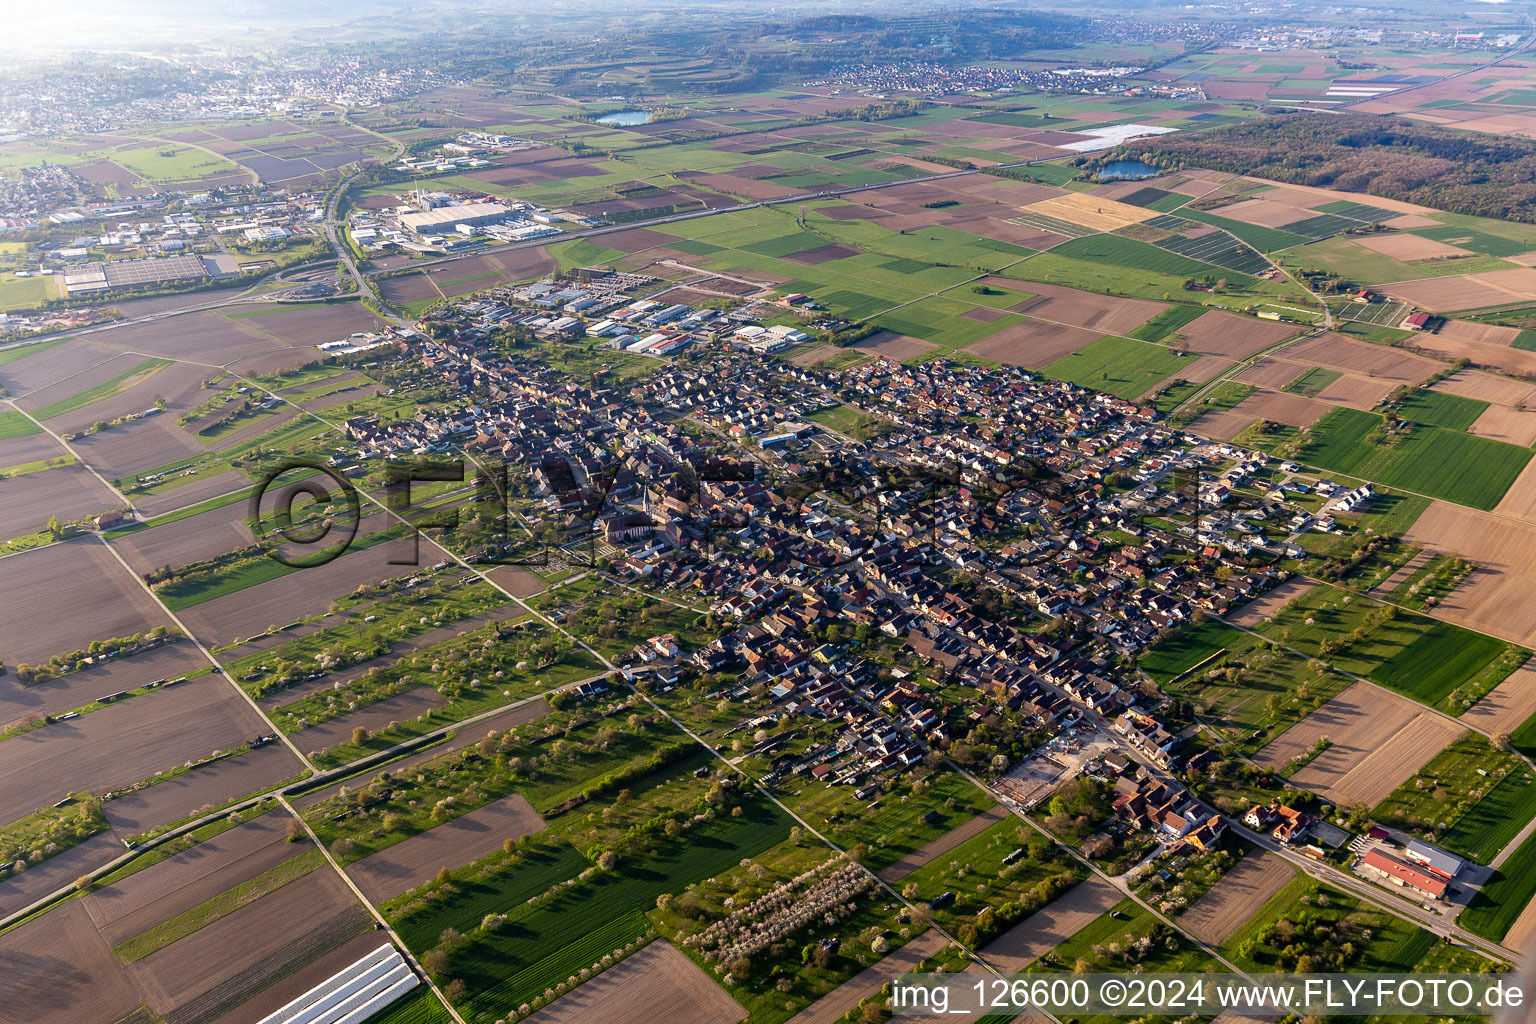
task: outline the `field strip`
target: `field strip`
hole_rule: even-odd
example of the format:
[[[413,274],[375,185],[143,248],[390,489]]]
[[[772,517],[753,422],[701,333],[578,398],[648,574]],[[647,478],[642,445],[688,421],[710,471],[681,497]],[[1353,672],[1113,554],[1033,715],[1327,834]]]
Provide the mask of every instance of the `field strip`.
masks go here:
[[[134,963],[273,892],[321,867],[325,861],[318,850],[309,850],[285,861],[250,879],[114,947],[114,952],[122,964]]]
[[[787,1024],[835,1024],[856,1007],[862,1000],[878,993],[883,985],[916,967],[921,961],[943,949],[948,941],[937,928],[930,928],[878,962],[843,983],[791,1018]]]
[[[1002,934],[982,949],[981,954],[1006,974],[1020,973],[1042,955],[1068,939],[1118,904],[1124,896],[1114,885],[1093,875]]]
[[[893,883],[933,861],[983,831],[992,824],[1008,817],[1008,811],[999,804],[977,815],[881,871],[877,875],[884,881]]]
[[[1389,576],[1367,592],[1367,597],[1378,598],[1390,593],[1409,578],[1418,569],[1430,560],[1433,556],[1431,552],[1422,549]]]
[[[1283,888],[1296,873],[1283,859],[1263,850],[1248,855],[1234,866],[1178,918],[1181,925],[1206,942],[1218,945],[1234,932],[1260,907]]]

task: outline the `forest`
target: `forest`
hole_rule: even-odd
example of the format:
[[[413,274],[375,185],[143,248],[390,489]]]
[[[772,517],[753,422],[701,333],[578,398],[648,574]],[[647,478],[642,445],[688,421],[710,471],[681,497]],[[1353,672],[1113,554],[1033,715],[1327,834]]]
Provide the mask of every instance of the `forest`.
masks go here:
[[[1140,157],[1162,167],[1198,166],[1290,183],[1377,195],[1459,213],[1536,223],[1536,140],[1446,129],[1378,115],[1287,113],[1191,135],[1176,134],[1139,140],[1101,159]]]

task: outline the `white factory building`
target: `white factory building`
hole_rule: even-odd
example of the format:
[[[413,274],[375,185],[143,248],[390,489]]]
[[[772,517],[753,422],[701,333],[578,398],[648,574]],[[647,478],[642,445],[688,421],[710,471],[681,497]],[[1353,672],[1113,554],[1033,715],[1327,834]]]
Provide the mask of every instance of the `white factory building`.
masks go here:
[[[421,235],[443,234],[453,232],[460,224],[475,227],[499,223],[509,218],[513,212],[501,203],[472,203],[462,205],[435,207],[427,210],[402,214],[399,219],[400,227]]]

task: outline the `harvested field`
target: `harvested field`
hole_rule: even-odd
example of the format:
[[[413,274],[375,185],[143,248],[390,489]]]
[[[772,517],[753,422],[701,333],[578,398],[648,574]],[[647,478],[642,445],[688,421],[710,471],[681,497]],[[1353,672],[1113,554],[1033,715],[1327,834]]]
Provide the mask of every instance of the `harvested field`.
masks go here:
[[[62,445],[46,432],[39,431],[29,434],[0,440],[0,467],[16,466],[69,454]]]
[[[1253,176],[1245,176],[1245,180],[1276,186],[1263,192],[1264,199],[1306,207],[1343,200],[1353,201],[1376,208],[1404,213],[1421,214],[1432,212],[1429,208],[1405,201],[1370,194],[1277,182]]]
[[[477,743],[488,733],[504,731],[538,719],[551,712],[552,707],[545,699],[539,698],[507,709],[470,727],[461,728],[447,740],[393,762],[370,775],[365,773],[347,781],[308,792],[293,798],[293,805],[301,810],[336,795],[343,784],[351,791],[363,788],[375,781],[382,772],[397,773],[407,768],[433,760]]]
[[[1307,211],[1296,206],[1273,202],[1260,198],[1253,198],[1222,206],[1213,211],[1221,216],[1264,227],[1276,228],[1308,218],[1311,214]]]
[[[1095,876],[1088,878],[1042,909],[1013,927],[981,950],[985,958],[1006,974],[1020,973],[1031,963],[1107,912],[1120,901],[1120,893],[1109,883]]]
[[[1536,411],[1519,410],[1491,404],[1467,429],[1470,433],[1503,441],[1525,447],[1536,445]]]
[[[368,929],[369,917],[334,871],[321,870],[312,872],[144,958],[128,968],[151,1009],[175,1022],[209,1019],[235,1007],[319,956],[327,949]]]
[[[119,1021],[144,1002],[104,940],[98,934],[80,900],[66,902],[45,915],[0,936],[0,975],[6,979],[4,1008],[9,1021],[28,1024],[88,1024]]]
[[[1536,385],[1474,370],[1461,370],[1434,385],[1433,390],[1521,409],[1529,402],[1536,406]]]
[[[143,516],[151,517],[249,487],[253,482],[237,470],[229,470],[217,474],[200,478],[184,484],[151,494],[133,495],[134,505]]]
[[[176,678],[207,666],[207,662],[190,642],[179,642],[130,657],[118,659],[28,686],[19,685],[13,673],[0,676],[0,728],[31,715],[44,716],[60,714],[89,704],[100,697],[136,688],[154,680]]]
[[[87,895],[82,902],[104,939],[113,947],[253,877],[313,846],[286,842],[284,825],[291,816],[281,809],[249,821]]]
[[[403,721],[447,705],[448,701],[434,688],[423,685],[295,733],[291,738],[300,752],[315,753],[348,742],[354,729],[360,727],[373,731],[382,728],[392,721]]]
[[[111,832],[105,832],[39,863],[20,874],[0,881],[0,917],[13,914],[61,889],[69,887],[82,875],[108,864],[124,852],[120,838]]]
[[[1462,715],[1461,720],[1469,727],[1483,730],[1491,734],[1501,732],[1513,732],[1525,721],[1536,714],[1536,666],[1528,661],[1502,681]]]
[[[1235,409],[1219,410],[1205,413],[1190,423],[1189,428],[1190,432],[1206,437],[1221,440],[1231,440],[1258,420],[1256,416],[1245,412],[1240,412]]]
[[[102,808],[108,820],[122,835],[131,836],[188,818],[205,808],[216,807],[296,778],[303,773],[302,764],[284,744],[272,743],[191,771],[105,803]]]
[[[39,346],[37,350],[0,368],[0,385],[16,396],[25,395],[39,388],[44,388],[109,361],[123,358],[120,353],[91,343],[81,338],[73,338],[58,344]]]
[[[72,445],[84,460],[108,478],[115,480],[158,467],[188,456],[204,453],[207,449],[169,417],[156,415],[75,440]],[[143,508],[156,501],[164,501],[164,496],[133,496],[135,505]]]
[[[678,240],[674,236],[643,228],[631,228],[621,231],[604,233],[600,244],[605,247],[628,253],[658,246],[665,246]]]
[[[863,1000],[879,992],[886,983],[913,970],[921,961],[945,948],[949,941],[933,929],[929,929],[911,940],[872,966],[862,971],[791,1018],[787,1024],[836,1024]]]
[[[238,323],[274,337],[294,346],[310,348],[317,344],[344,338],[355,332],[374,330],[382,323],[357,302],[339,302],[310,305],[278,306],[257,316],[239,318]],[[455,271],[454,277],[465,276]]]
[[[1192,352],[1239,358],[1246,358],[1299,332],[1297,326],[1259,320],[1218,310],[1210,310],[1178,330],[1179,336]]]
[[[85,537],[6,557],[6,586],[0,594],[0,660],[9,665],[45,661],[53,655],[84,648],[93,640],[134,635],[171,622],[153,598],[95,537]]]
[[[1298,577],[1287,581],[1242,605],[1235,611],[1223,617],[1234,625],[1250,628],[1272,617],[1288,602],[1301,597],[1316,587],[1317,583]]]
[[[521,794],[513,794],[437,826],[349,865],[346,870],[364,894],[377,905],[385,902],[431,880],[442,867],[456,868],[500,850],[507,839],[515,839],[541,831],[546,826],[544,821]]]
[[[1436,336],[1452,340],[1506,346],[1512,344],[1521,333],[1519,328],[1454,319],[1443,322],[1435,332]]]
[[[7,822],[55,802],[67,793],[85,790],[97,793],[124,786],[186,762],[231,747],[269,728],[222,677],[210,675],[101,709],[78,719],[56,723],[0,743],[0,821]]]
[[[1536,298],[1536,268],[1516,268],[1474,274],[1401,282],[1379,286],[1378,290],[1410,302],[1432,312],[1468,309],[1504,304]]]
[[[1502,372],[1526,376],[1536,376],[1536,352],[1502,346],[1468,342],[1431,335],[1416,335],[1407,342],[1417,350],[1447,361],[1467,360],[1472,366]]]
[[[110,542],[137,572],[144,573],[160,567],[182,565],[206,559],[256,543],[254,535],[243,521],[249,511],[247,501],[237,501],[228,505],[159,526],[126,534]]]
[[[82,466],[65,466],[49,470],[0,479],[0,522],[6,538],[42,530],[54,515],[65,522],[90,516],[122,505],[122,499]]]
[[[324,611],[336,594],[349,592],[359,585],[412,574],[410,565],[389,565],[389,559],[410,558],[410,537],[389,540],[365,549],[355,549],[324,565],[291,572],[273,580],[220,596],[181,610],[178,617],[201,639],[219,645],[260,632],[272,624],[283,624]],[[359,541],[384,526],[382,514],[365,517],[359,529]],[[433,551],[428,547],[421,556],[430,560]]]
[[[733,1024],[746,1018],[747,1011],[699,967],[665,940],[657,940],[598,976],[582,984],[526,1019],[532,1024],[578,1024],[599,1021],[609,1024],[650,1024],[661,1020],[678,1024]]]
[[[1441,222],[1428,217],[1416,214],[1405,214],[1384,222],[1386,226],[1405,231],[1420,228],[1436,228],[1446,226]]]
[[[1528,465],[1516,479],[1494,510],[1496,513],[1509,516],[1527,523],[1536,523],[1536,473]]]
[[[493,582],[516,597],[528,597],[542,592],[548,588],[547,582],[528,568],[520,566],[502,566],[490,570],[486,575]]]
[[[845,245],[837,244],[829,244],[815,248],[788,255],[784,258],[791,262],[814,266],[823,263],[852,256],[859,255],[860,251]]]
[[[440,298],[441,294],[429,278],[423,273],[419,271],[381,279],[378,283],[382,296],[388,301],[394,303],[409,303]]]
[[[1255,759],[1268,766],[1284,765],[1309,750],[1320,737],[1327,736],[1339,747],[1347,737],[1357,741],[1357,746],[1374,746],[1403,727],[1420,713],[1418,707],[1406,698],[1387,693],[1368,683],[1360,682],[1352,685],[1264,748]]]
[[[1211,945],[1218,945],[1235,931],[1268,900],[1283,888],[1294,875],[1294,869],[1276,854],[1260,851],[1248,855],[1231,868],[1214,886],[1178,917],[1179,924],[1200,940]]]
[[[118,326],[93,336],[96,344],[145,356],[155,356],[221,365],[239,358],[284,347],[283,342],[241,320],[231,320],[210,311],[199,311],[153,322]]]
[[[1331,749],[1293,776],[1293,782],[1321,793],[1338,803],[1358,802],[1374,807],[1463,731],[1454,721],[1423,711],[1403,728],[1367,751],[1364,757],[1342,772],[1332,763],[1324,761]]]
[[[1325,403],[1292,394],[1261,391],[1247,397],[1230,411],[1234,413],[1299,427],[1308,426],[1328,412],[1331,407]]]
[[[1238,373],[1234,379],[1274,390],[1282,390],[1293,381],[1304,374],[1310,369],[1310,365],[1295,362],[1270,355],[1266,355],[1251,366]]]
[[[1362,410],[1369,411],[1394,390],[1396,385],[1386,381],[1367,377],[1345,374],[1331,382],[1316,395],[1318,399]]]
[[[1099,231],[1110,231],[1157,216],[1158,212],[1083,193],[1070,193],[1030,204],[1021,208],[1028,212],[1064,220]]]
[[[118,353],[110,358],[76,368],[62,368],[53,380],[43,382],[17,398],[15,405],[32,413],[84,393],[133,370],[145,362],[143,358],[127,353]],[[29,360],[23,359],[17,365],[24,365]]]
[[[1012,307],[1013,311],[1027,314],[1034,319],[1093,330],[1101,334],[1126,334],[1168,307],[1155,302],[1094,294],[1067,287],[1030,283],[1027,288],[1035,297]],[[1019,282],[998,279],[995,286],[1018,290]]]
[[[1435,616],[1526,645],[1536,645],[1536,625],[1529,610],[1536,605],[1536,526],[1436,500],[1406,533],[1404,541],[1439,553],[1456,554],[1475,562],[1478,568],[1436,606]],[[1522,480],[1532,472],[1522,473]]]
[[[1356,244],[1396,260],[1408,261],[1447,258],[1474,255],[1469,251],[1437,240],[1410,234],[1391,234],[1364,235],[1351,239]]]
[[[995,822],[1006,819],[1010,812],[1001,805],[997,805],[967,821],[879,872],[879,877],[885,882],[894,882],[944,855],[959,845],[983,831]]]
[[[866,339],[856,343],[851,347],[862,352],[900,362],[923,354],[937,347],[930,342],[888,331],[881,331]]]
[[[1091,344],[1099,338],[1098,332],[1032,320],[1012,326],[968,346],[963,350],[971,354],[1002,363],[1036,369],[1046,366]]]
[[[1194,383],[1203,384],[1218,376],[1234,365],[1234,361],[1225,357],[1210,355],[1204,355],[1177,372],[1176,376]]]
[[[174,363],[156,370],[123,391],[49,420],[49,426],[62,433],[83,431],[98,421],[108,421],[154,408],[157,398],[165,399],[167,412],[159,415],[173,415],[194,407],[201,401],[202,383],[210,375],[208,368],[185,363]]]
[[[1391,348],[1355,340],[1334,332],[1330,332],[1301,342],[1284,350],[1285,357],[1297,361],[1391,381],[1400,384],[1417,383],[1443,367],[1436,361]]]
[[[817,344],[809,346],[804,346],[787,356],[787,361],[794,365],[804,367],[811,366],[838,353],[840,349],[836,346],[828,344]]]
[[[1256,761],[1277,768],[1310,751],[1318,740],[1325,737],[1333,744],[1294,775],[1291,780],[1339,804],[1361,802],[1374,806],[1462,731],[1459,725],[1438,715],[1420,710],[1413,702],[1372,685],[1357,682],[1291,728],[1259,752]]]

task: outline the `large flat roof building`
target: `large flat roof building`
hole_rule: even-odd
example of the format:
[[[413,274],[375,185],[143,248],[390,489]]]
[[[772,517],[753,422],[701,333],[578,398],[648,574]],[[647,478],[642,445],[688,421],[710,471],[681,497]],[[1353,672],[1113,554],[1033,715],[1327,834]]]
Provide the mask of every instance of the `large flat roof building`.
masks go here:
[[[401,227],[421,235],[451,233],[461,223],[472,227],[497,223],[505,220],[512,214],[509,208],[499,203],[474,203],[461,205],[436,207],[423,211],[404,214],[399,218]]]

